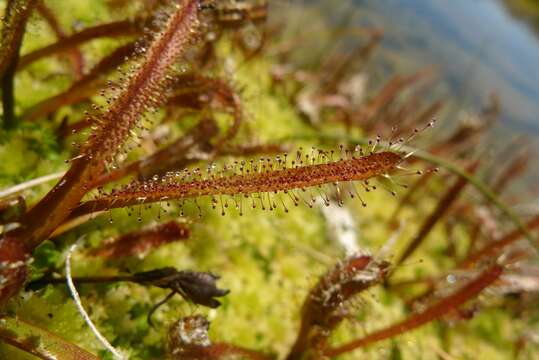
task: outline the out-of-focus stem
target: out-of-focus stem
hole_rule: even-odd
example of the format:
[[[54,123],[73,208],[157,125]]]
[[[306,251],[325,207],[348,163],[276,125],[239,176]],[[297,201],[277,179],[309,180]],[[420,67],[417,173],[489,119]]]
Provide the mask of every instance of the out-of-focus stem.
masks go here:
[[[5,14],[3,19],[2,38],[0,44],[0,75],[2,91],[2,100],[4,116],[4,127],[9,128],[13,127],[15,123],[15,115],[14,108],[15,104],[14,87],[14,79],[17,66],[19,59],[19,53],[25,31],[27,20],[37,0],[8,0],[6,5]]]

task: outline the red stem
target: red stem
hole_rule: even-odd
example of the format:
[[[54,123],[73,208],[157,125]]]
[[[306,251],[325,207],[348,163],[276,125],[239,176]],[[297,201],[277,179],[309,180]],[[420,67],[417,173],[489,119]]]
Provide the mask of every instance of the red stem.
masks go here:
[[[4,17],[2,20],[3,26],[1,33],[0,49],[0,78],[2,93],[3,119],[5,128],[9,128],[15,125],[15,94],[14,83],[15,73],[18,63],[20,63],[19,53],[26,27],[26,23],[37,0],[8,0],[6,5]]]
[[[486,244],[483,248],[472,254],[465,260],[459,265],[459,268],[468,268],[479,261],[479,260],[488,256],[496,256],[502,249],[520,239],[523,235],[521,230],[517,229],[506,235],[501,239],[497,241]],[[537,216],[531,220],[527,223],[525,227],[530,231],[539,228],[539,216]]]
[[[391,338],[421,326],[443,316],[462,305],[479,294],[483,290],[499,278],[503,271],[503,267],[499,265],[495,265],[487,269],[476,278],[463,287],[455,293],[441,300],[432,306],[421,312],[412,316],[407,319],[389,327],[375,332],[363,338],[352,341],[336,348],[328,349],[325,353],[327,356],[334,357],[354,350],[358,348],[367,346],[379,341]]]
[[[84,29],[79,32],[66,37],[54,43],[31,52],[21,57],[17,67],[17,71],[22,70],[32,63],[42,58],[61,52],[67,52],[87,42],[98,38],[105,37],[109,38],[139,34],[142,27],[140,24],[146,23],[144,19],[136,19],[134,20],[124,20],[98,25]]]
[[[34,121],[43,117],[59,109],[60,107],[74,104],[86,99],[95,94],[103,86],[105,82],[99,81],[100,77],[124,63],[126,58],[132,55],[135,49],[135,43],[131,42],[119,47],[110,54],[106,56],[90,70],[90,72],[71,85],[69,89],[61,93],[45,99],[34,105],[26,111],[22,116],[24,121]],[[84,127],[91,125],[84,119],[83,121]],[[70,125],[70,129],[75,128]],[[75,129],[80,130],[79,126]]]
[[[52,10],[42,1],[38,1],[36,5],[36,9],[39,13],[45,20],[56,36],[60,40],[65,39],[67,35],[62,28],[57,18]],[[82,54],[80,50],[75,48],[69,52],[69,56],[76,78],[82,77],[84,69],[84,59]]]
[[[397,265],[400,264],[410,256],[421,244],[436,224],[444,215],[458,198],[458,197],[468,183],[467,179],[460,177],[451,188],[449,188],[442,199],[441,198],[436,207],[426,220],[423,223],[417,234],[408,245],[400,257],[396,262]],[[467,170],[472,173],[477,169],[479,163],[476,161],[469,166]]]

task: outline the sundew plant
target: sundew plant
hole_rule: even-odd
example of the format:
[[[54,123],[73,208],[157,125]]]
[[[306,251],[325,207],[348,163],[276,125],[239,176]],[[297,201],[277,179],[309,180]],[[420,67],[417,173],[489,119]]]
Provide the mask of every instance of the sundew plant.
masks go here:
[[[431,68],[412,74],[391,74],[382,81],[367,81],[384,29],[361,27],[334,20],[341,15],[322,16],[319,8],[303,4],[254,0],[2,0],[0,62],[2,104],[0,143],[0,359],[9,359],[423,359],[535,359],[539,351],[537,237],[539,218],[536,210],[518,211],[538,189],[513,185],[532,167],[534,155],[522,139],[508,146],[494,146],[487,135],[497,119],[501,102],[495,95],[480,109],[465,109],[467,115],[448,115],[443,108],[450,99],[436,98],[435,77]]]

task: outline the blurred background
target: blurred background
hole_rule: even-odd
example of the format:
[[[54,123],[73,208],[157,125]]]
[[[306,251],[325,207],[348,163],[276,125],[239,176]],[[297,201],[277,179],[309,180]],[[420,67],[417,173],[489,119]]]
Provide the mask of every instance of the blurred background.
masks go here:
[[[350,25],[365,29],[377,29],[383,32],[383,38],[370,59],[367,70],[369,87],[379,86],[396,74],[410,74],[427,69],[433,73],[431,81],[434,85],[423,95],[433,101],[440,100],[444,102],[443,110],[436,116],[442,129],[486,106],[494,96],[500,104],[500,111],[497,123],[490,130],[490,145],[497,148],[525,143],[537,152],[539,148],[539,0],[363,0],[335,1],[319,0],[314,1],[283,1],[278,6],[289,9],[302,8],[300,18],[312,17],[311,28],[306,29],[304,22],[300,31],[319,32],[318,42],[323,36],[323,27],[329,24],[334,31]],[[531,171],[521,184],[526,185],[539,180],[539,171]],[[313,39],[299,42],[308,47],[317,48],[317,43],[305,44]],[[318,15],[325,19],[319,23],[315,19]],[[305,8],[309,8],[312,12],[306,15]],[[315,50],[323,52],[325,47]]]

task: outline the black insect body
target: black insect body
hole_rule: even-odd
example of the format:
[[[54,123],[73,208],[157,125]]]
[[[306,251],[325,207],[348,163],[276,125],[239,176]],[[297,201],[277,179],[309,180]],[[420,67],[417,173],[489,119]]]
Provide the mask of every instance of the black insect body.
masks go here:
[[[163,288],[172,290],[170,294],[164,299],[156,304],[150,311],[148,315],[148,323],[152,325],[151,317],[156,310],[176,294],[179,294],[186,300],[196,304],[212,308],[216,308],[220,306],[220,302],[214,297],[222,297],[229,293],[229,289],[219,289],[215,283],[220,277],[214,274],[207,272],[199,272],[188,270],[179,271],[171,267],[170,267],[134,274],[132,281],[142,284],[147,284]]]
[[[143,285],[149,285],[171,290],[171,292],[161,301],[154,305],[148,314],[148,323],[153,326],[151,319],[153,314],[160,306],[164,304],[176,294],[181,295],[185,300],[193,303],[211,308],[216,308],[220,306],[220,302],[214,298],[226,296],[230,291],[227,289],[219,289],[216,284],[219,276],[209,272],[200,272],[188,270],[178,270],[172,267],[167,267],[159,269],[136,273],[131,275],[107,277],[81,277],[72,279],[76,283],[107,283],[121,281],[125,281],[137,283]],[[66,282],[66,278],[54,278],[46,277],[28,284],[28,288],[36,290],[48,284],[57,284]]]

